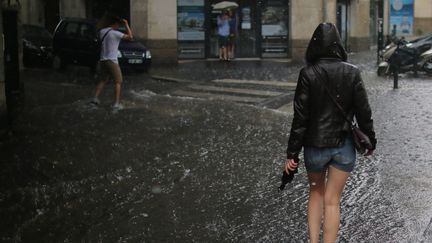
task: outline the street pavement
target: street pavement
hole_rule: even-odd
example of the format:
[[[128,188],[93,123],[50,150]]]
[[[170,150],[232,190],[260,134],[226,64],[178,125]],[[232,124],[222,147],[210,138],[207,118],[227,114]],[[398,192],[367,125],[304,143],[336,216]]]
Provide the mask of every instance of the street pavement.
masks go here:
[[[284,192],[277,191],[292,117],[291,102],[296,79],[300,66],[287,63],[257,62],[210,63],[196,62],[163,67],[155,67],[150,74],[126,74],[124,86],[124,110],[113,112],[110,106],[113,93],[112,85],[105,90],[100,108],[87,105],[94,88],[92,78],[79,67],[60,74],[49,70],[32,69],[24,71],[26,94],[25,106],[15,118],[11,136],[0,140],[2,164],[0,171],[0,232],[1,242],[307,242],[306,208],[308,188],[304,166]],[[367,52],[350,55],[350,60],[361,68],[373,110],[378,140],[377,154],[370,158],[359,157],[355,171],[348,181],[342,200],[341,228],[338,242],[432,242],[432,173],[431,169],[432,113],[432,81],[425,75],[415,78],[408,74],[401,76],[400,90],[392,90],[390,77],[376,77],[374,53]]]

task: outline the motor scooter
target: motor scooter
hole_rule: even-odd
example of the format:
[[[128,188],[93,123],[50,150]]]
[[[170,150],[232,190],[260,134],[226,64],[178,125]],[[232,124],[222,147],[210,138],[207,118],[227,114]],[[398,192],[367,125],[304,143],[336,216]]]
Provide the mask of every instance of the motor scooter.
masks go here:
[[[394,39],[392,43],[386,46],[380,55],[382,61],[379,63],[377,72],[378,76],[391,74],[393,68],[397,68],[399,73],[402,73],[412,71],[416,72],[419,71],[423,71],[427,73],[432,74],[432,35],[427,35],[429,36],[424,36],[415,40],[408,42],[403,39]]]

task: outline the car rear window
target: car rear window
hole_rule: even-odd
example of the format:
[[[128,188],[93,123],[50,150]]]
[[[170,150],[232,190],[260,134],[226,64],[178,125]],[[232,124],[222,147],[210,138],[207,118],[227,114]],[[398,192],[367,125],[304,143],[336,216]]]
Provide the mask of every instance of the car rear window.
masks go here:
[[[92,39],[96,37],[95,29],[92,25],[88,24],[81,24],[79,30],[79,36],[88,39]]]
[[[69,36],[76,37],[80,36],[79,35],[78,29],[79,25],[78,23],[70,22],[68,23],[67,23],[59,30],[59,34]]]

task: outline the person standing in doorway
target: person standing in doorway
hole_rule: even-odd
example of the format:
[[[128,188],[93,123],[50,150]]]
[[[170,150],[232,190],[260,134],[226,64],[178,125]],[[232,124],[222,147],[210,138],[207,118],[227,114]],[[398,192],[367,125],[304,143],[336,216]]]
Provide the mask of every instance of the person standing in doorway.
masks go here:
[[[237,14],[235,14],[235,10],[231,9],[230,11],[229,9],[229,19],[230,31],[229,40],[228,51],[228,55],[230,59],[234,59],[235,57],[235,49],[236,39],[238,32],[238,27],[237,29],[238,23]]]
[[[342,193],[347,180],[355,166],[356,156],[350,125],[336,103],[340,106],[351,119],[355,117],[360,128],[369,137],[373,147],[367,151],[366,155],[371,155],[376,147],[376,141],[371,111],[365,87],[361,77],[360,70],[354,65],[347,63],[347,54],[344,49],[336,25],[329,23],[322,23],[316,29],[309,43],[306,53],[307,66],[300,71],[294,99],[294,115],[287,150],[287,159],[285,163],[285,172],[292,173],[298,166],[298,158],[300,151],[304,147],[304,159],[309,181],[308,220],[310,243],[318,243],[322,224],[324,243],[336,243],[340,222],[340,202]]]
[[[96,87],[95,97],[93,99],[91,103],[95,105],[100,105],[99,97],[105,84],[111,79],[113,79],[115,83],[115,99],[113,109],[118,110],[123,108],[120,102],[121,90],[121,86],[123,79],[121,70],[118,61],[118,48],[121,40],[133,40],[133,35],[127,20],[114,16],[110,16],[106,15],[103,19],[99,33],[99,38],[101,43],[100,52],[100,57],[98,67],[98,83]],[[122,23],[126,29],[126,35],[118,30]]]
[[[217,17],[218,32],[219,40],[219,56],[220,60],[229,60],[228,51],[228,40],[230,32],[229,19],[228,13],[225,9],[221,15]]]

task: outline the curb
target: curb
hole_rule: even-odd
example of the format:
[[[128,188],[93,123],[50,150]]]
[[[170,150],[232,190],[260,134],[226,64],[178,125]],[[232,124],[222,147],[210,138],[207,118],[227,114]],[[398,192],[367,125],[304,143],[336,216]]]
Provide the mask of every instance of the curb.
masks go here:
[[[155,80],[165,81],[166,82],[183,83],[192,83],[191,81],[182,79],[175,78],[163,76],[155,75],[151,75],[150,77]]]

